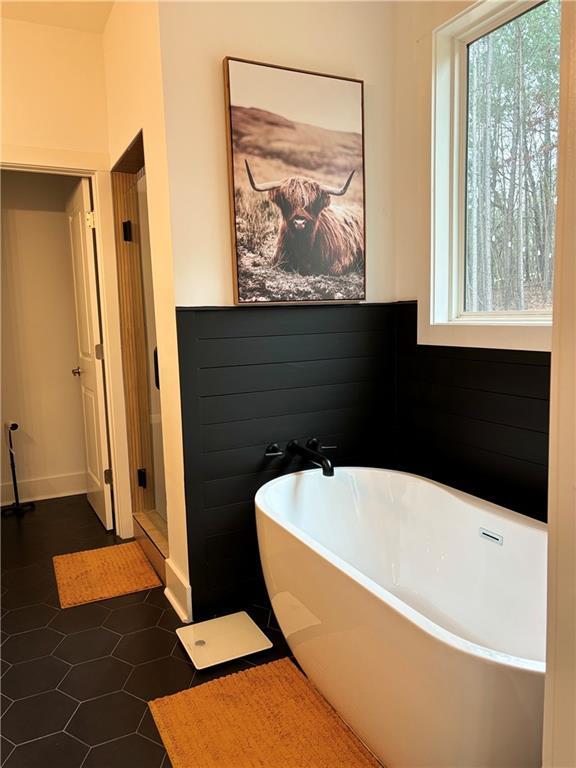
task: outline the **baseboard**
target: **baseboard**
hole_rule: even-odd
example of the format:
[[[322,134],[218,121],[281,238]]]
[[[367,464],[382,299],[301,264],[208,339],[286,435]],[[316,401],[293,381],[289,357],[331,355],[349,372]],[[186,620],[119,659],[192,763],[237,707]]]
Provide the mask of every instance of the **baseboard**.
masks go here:
[[[166,579],[166,584],[165,595],[180,618],[183,622],[188,623],[192,621],[191,587],[175,564],[169,558],[165,561]]]
[[[18,490],[21,501],[38,501],[44,499],[55,498],[78,494],[82,494],[87,492],[86,472],[81,472],[48,477],[18,480]],[[2,505],[9,504],[14,501],[14,494],[11,480],[0,485],[0,496]]]

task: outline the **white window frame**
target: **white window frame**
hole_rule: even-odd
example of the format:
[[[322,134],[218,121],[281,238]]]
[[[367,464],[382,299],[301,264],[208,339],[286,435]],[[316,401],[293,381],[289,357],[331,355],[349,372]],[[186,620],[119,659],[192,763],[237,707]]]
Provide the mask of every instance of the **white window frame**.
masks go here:
[[[549,349],[552,312],[535,310],[488,312],[464,311],[465,208],[467,111],[467,48],[468,44],[541,4],[542,0],[483,0],[436,29],[433,34],[432,147],[431,240],[430,321],[431,326],[481,326],[509,332],[502,334],[496,345],[520,348]],[[522,333],[521,337],[514,333],[514,326]],[[531,328],[535,333],[527,335],[526,330]]]

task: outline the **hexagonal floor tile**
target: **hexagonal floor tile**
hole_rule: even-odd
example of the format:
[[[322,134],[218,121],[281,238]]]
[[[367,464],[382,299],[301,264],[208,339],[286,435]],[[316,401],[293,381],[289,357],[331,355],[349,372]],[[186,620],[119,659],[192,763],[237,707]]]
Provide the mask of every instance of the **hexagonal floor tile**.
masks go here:
[[[109,614],[109,610],[101,606],[93,604],[87,604],[61,610],[58,614],[52,621],[50,627],[65,634],[71,634],[102,625]]]
[[[158,731],[153,717],[149,708],[147,708],[138,729],[138,733],[162,746],[164,745]]]
[[[2,646],[2,655],[9,663],[15,663],[29,660],[50,654],[62,640],[62,635],[49,628],[46,627],[11,636]]]
[[[54,653],[54,655],[70,663],[75,664],[105,656],[110,654],[116,645],[119,639],[118,635],[103,628],[100,627],[87,630],[66,637],[58,647]]]
[[[85,768],[125,768],[129,766],[138,766],[138,768],[158,768],[162,765],[165,752],[163,747],[153,743],[135,733],[134,734],[115,740],[92,749],[82,768]]]
[[[70,668],[68,664],[52,656],[47,656],[27,662],[16,664],[7,672],[2,681],[2,688],[5,694],[14,699],[18,699],[55,689]]]
[[[16,747],[4,764],[4,768],[42,768],[46,766],[54,766],[58,768],[79,768],[88,750],[87,747],[65,733],[61,732]]]
[[[10,741],[6,739],[2,736],[0,739],[0,764],[4,765],[4,763],[14,748],[14,745]]]
[[[51,594],[53,590],[52,585],[40,581],[37,583],[24,583],[8,588],[7,593],[3,596],[2,601],[4,607],[10,610],[30,605],[44,602],[45,598]]]
[[[171,657],[147,663],[135,668],[125,686],[125,690],[146,701],[154,699],[162,696],[169,695],[188,688],[192,680],[194,673],[192,666],[185,662]]]
[[[139,724],[146,707],[145,703],[124,692],[117,692],[81,704],[78,710],[67,727],[67,731],[87,744],[96,745],[135,732]]]
[[[114,655],[134,665],[140,664],[170,655],[176,641],[175,635],[157,627],[152,627],[127,635],[122,638],[114,652]]]
[[[247,659],[237,659],[200,670],[196,670],[194,676],[191,686],[191,688],[224,676],[248,669],[252,666],[248,663]]]
[[[153,626],[157,623],[162,614],[162,610],[155,606],[147,603],[143,603],[125,607],[120,610],[114,610],[107,620],[105,621],[104,626],[121,634],[125,634]]]
[[[55,579],[52,563],[48,561],[34,563],[24,567],[9,570],[3,575],[2,580],[3,586],[9,589],[14,588],[24,589],[24,587],[28,588],[37,589],[45,586],[49,587],[54,585]]]
[[[97,604],[110,609],[122,608],[127,606],[144,602],[148,594],[148,590],[141,591],[99,601]]]
[[[131,666],[115,658],[109,656],[80,664],[71,669],[60,686],[61,690],[79,700],[83,701],[121,690],[131,671]]]
[[[166,630],[172,632],[179,628],[185,626],[185,625],[180,619],[174,610],[172,608],[164,611],[163,615],[156,625]]]
[[[0,696],[0,712],[3,716],[12,704],[13,700],[3,693]]]
[[[42,604],[38,605],[34,605],[12,610],[5,615],[2,621],[3,630],[9,634],[17,634],[46,626],[53,618],[57,612],[54,608]]]
[[[50,691],[15,702],[3,718],[3,735],[15,744],[29,741],[62,730],[77,707],[77,703],[69,697],[57,691]]]
[[[163,610],[169,609],[173,610],[172,606],[164,594],[165,589],[162,585],[162,587],[152,588],[146,598],[146,603],[155,605]]]

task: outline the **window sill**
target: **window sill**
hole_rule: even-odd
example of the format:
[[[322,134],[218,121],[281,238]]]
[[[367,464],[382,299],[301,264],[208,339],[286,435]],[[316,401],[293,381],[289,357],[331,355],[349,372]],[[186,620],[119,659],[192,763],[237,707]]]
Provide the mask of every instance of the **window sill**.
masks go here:
[[[540,314],[528,315],[506,315],[498,314],[494,315],[490,314],[476,313],[478,314],[463,315],[446,322],[434,322],[433,325],[450,326],[470,326],[474,327],[483,326],[494,328],[500,327],[504,328],[513,327],[552,327],[552,316]]]
[[[481,318],[460,318],[444,322],[431,322],[425,301],[421,301],[418,316],[418,344],[444,346],[539,351],[550,351],[552,339],[552,324],[550,319],[540,317],[528,320],[524,318],[489,319]]]

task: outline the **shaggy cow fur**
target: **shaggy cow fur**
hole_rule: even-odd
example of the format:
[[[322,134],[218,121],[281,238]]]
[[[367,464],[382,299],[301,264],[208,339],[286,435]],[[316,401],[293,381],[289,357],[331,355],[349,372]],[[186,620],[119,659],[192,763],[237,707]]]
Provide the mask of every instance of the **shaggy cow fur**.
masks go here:
[[[307,177],[290,177],[268,192],[270,198],[278,207],[283,215],[274,259],[274,263],[288,271],[295,271],[304,275],[329,275],[338,276],[362,269],[364,257],[363,212],[358,206],[330,206],[331,195],[322,185]],[[351,176],[343,189],[347,189]]]

